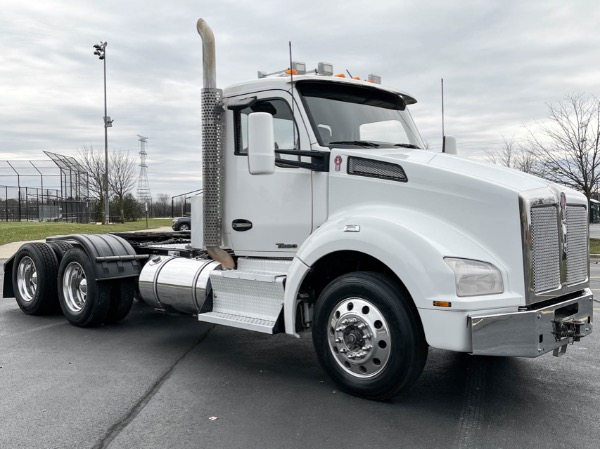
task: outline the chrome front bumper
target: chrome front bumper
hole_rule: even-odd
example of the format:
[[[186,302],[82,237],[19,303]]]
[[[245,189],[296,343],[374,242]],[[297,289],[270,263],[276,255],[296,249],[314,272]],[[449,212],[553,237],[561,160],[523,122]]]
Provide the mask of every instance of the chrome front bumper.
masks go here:
[[[470,316],[469,320],[472,340],[472,354],[477,355],[535,357],[554,350],[554,355],[562,355],[566,350],[568,344],[579,340],[592,332],[593,324],[593,296],[590,289],[585,289],[579,297],[535,310],[493,315],[477,316]]]

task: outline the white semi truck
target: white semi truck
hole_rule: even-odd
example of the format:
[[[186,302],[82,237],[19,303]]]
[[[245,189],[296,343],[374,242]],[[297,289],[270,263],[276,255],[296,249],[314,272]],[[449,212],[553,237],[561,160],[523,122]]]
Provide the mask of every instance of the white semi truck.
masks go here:
[[[454,154],[427,152],[407,108],[417,101],[407,93],[372,82],[334,76],[331,65],[322,63],[310,73],[300,63],[280,74],[259,74],[259,79],[220,90],[216,89],[214,34],[201,18],[196,25],[203,40],[202,140],[203,196],[193,204],[191,239],[187,233],[80,235],[60,236],[25,245],[5,264],[4,297],[15,297],[23,312],[36,316],[60,308],[69,322],[82,327],[119,321],[129,313],[135,294],[158,311],[192,314],[200,321],[271,334],[283,333],[296,337],[310,330],[321,366],[343,391],[371,399],[384,399],[410,387],[422,373],[429,347],[480,355],[535,357],[552,351],[556,356],[593,331],[593,298],[589,287],[588,204],[583,194],[526,174],[464,159]]]

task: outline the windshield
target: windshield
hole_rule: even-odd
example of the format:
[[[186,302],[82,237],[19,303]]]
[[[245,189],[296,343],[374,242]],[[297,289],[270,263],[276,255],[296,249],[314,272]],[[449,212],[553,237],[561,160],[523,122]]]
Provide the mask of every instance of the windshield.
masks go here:
[[[358,146],[366,148],[373,147],[394,147],[423,148],[423,143],[403,100],[399,95],[379,89],[331,82],[307,81],[297,83],[297,87],[302,96],[316,134],[320,144],[324,146]]]

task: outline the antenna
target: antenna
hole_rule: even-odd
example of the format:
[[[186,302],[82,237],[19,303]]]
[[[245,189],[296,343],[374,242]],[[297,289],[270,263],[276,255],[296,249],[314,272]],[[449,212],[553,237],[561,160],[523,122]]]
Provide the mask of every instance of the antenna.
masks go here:
[[[296,148],[296,133],[295,124],[294,91],[293,74],[292,49],[292,44],[289,40],[289,60],[291,89],[292,117],[292,122],[293,144],[295,150]]]
[[[441,80],[441,96],[442,116],[442,138],[446,137],[445,136],[444,121],[444,81],[442,77]]]

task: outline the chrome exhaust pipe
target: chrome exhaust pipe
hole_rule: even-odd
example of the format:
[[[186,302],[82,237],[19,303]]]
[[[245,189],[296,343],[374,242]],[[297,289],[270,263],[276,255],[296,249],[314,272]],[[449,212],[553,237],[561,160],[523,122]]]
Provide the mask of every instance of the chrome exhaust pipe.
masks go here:
[[[197,30],[203,40],[203,78],[202,101],[202,153],[203,175],[203,243],[210,257],[221,263],[223,269],[233,269],[235,264],[231,256],[220,247],[222,243],[222,206],[223,191],[222,182],[224,178],[223,156],[224,132],[222,109],[222,91],[216,88],[216,56],[214,35],[211,29],[203,19],[198,19],[197,24]]]

